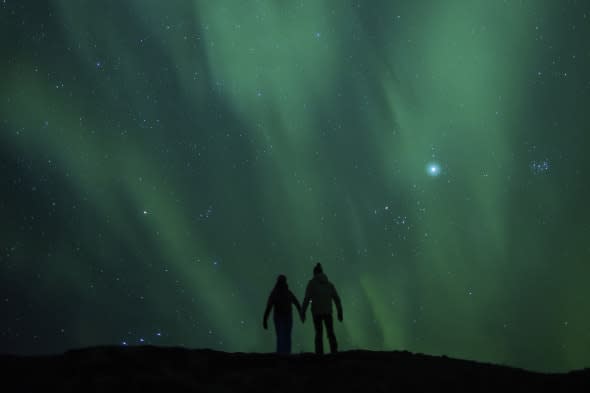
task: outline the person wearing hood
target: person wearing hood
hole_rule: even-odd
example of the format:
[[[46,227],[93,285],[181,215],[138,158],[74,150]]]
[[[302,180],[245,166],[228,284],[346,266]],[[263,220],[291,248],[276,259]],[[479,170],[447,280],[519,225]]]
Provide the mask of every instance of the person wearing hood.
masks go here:
[[[315,350],[316,354],[323,354],[323,328],[325,324],[330,347],[331,353],[335,353],[338,351],[336,339],[333,326],[332,309],[332,300],[335,304],[337,309],[337,317],[341,323],[343,319],[343,312],[340,298],[334,286],[323,272],[322,265],[318,262],[313,271],[314,276],[308,283],[306,290],[302,308],[302,321],[305,322],[305,314],[310,302],[311,304],[311,311],[313,319],[315,332]]]
[[[298,300],[289,289],[286,276],[281,274],[278,277],[274,288],[269,296],[263,319],[263,329],[268,330],[268,317],[272,308],[274,308],[274,312],[273,316],[276,334],[276,339],[277,353],[287,354],[291,354],[291,333],[293,324],[292,311],[292,306],[294,304],[303,322],[300,304]]]

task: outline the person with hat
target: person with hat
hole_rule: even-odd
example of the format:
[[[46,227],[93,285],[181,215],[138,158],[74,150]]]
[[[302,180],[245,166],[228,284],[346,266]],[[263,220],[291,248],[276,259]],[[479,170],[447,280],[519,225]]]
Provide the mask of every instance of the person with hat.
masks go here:
[[[323,354],[323,329],[325,325],[331,353],[336,353],[338,350],[337,342],[333,327],[332,308],[332,302],[335,303],[337,310],[337,318],[341,323],[343,320],[343,312],[340,298],[334,286],[323,272],[321,264],[317,263],[313,270],[314,276],[309,282],[307,286],[302,307],[302,321],[305,322],[305,318],[306,310],[311,302],[311,313],[313,318],[315,333],[315,354]]]

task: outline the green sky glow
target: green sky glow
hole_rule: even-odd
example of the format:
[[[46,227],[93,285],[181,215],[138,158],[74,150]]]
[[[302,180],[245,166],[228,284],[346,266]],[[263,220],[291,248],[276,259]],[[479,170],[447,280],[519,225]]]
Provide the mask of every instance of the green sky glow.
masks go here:
[[[0,243],[0,350],[33,354],[99,344],[131,344],[182,345],[233,351],[273,351],[274,334],[261,328],[262,311],[277,274],[286,273],[291,289],[301,298],[315,262],[320,260],[342,296],[345,320],[336,330],[342,349],[408,350],[544,370],[565,370],[589,366],[590,324],[588,221],[587,130],[590,92],[589,6],[572,2],[536,1],[270,1],[6,1],[0,7],[3,58],[0,63],[0,168],[4,184],[0,204],[3,225]],[[294,324],[294,351],[312,351],[312,325]],[[428,176],[425,166],[434,161],[441,167],[439,176]]]

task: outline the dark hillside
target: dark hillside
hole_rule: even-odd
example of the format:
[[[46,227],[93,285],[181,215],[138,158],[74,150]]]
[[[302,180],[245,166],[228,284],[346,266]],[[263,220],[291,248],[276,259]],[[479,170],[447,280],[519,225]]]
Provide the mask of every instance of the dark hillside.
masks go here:
[[[220,392],[358,392],[495,391],[537,392],[542,391],[590,392],[590,370],[582,370],[565,374],[542,374],[508,367],[402,352],[351,351],[320,357],[310,354],[283,356],[268,354],[227,353],[208,350],[194,350],[145,346],[141,347],[100,347],[68,351],[64,355],[31,357],[0,355],[3,385],[10,388],[2,391],[41,392],[109,392],[113,391]]]

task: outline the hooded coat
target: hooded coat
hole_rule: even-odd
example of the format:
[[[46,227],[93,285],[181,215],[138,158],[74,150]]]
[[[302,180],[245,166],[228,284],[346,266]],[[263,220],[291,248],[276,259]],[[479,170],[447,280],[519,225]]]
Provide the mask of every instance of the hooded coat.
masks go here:
[[[332,300],[336,304],[338,315],[342,315],[342,307],[340,298],[333,284],[328,279],[324,273],[317,273],[309,282],[306,289],[302,312],[304,315],[310,302],[312,315],[332,315]]]

